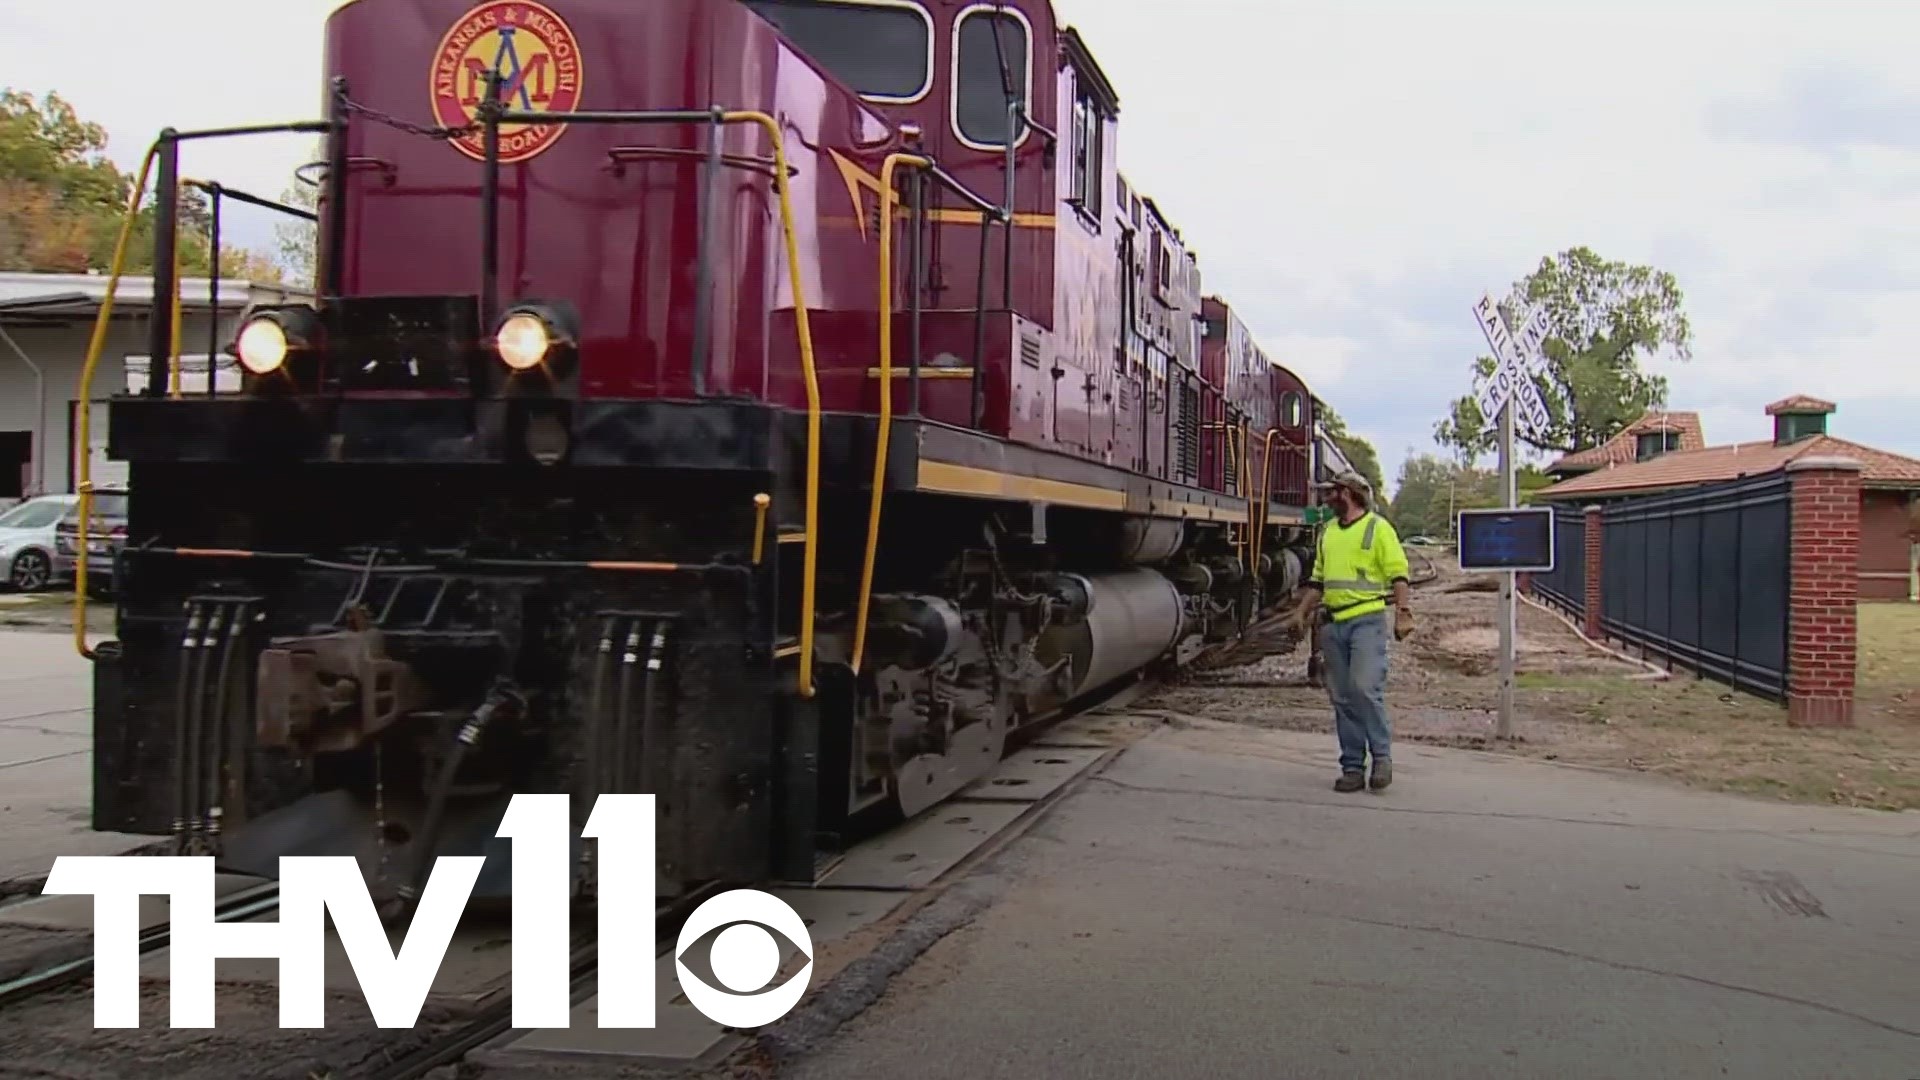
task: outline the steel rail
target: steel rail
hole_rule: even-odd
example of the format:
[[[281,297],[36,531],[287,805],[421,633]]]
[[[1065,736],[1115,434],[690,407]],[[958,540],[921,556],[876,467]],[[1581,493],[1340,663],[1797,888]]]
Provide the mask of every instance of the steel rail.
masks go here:
[[[0,1010],[71,983],[90,973],[93,967],[93,954],[52,963],[34,972],[0,983]],[[241,921],[275,910],[278,906],[279,885],[275,881],[240,890],[216,904],[215,922]],[[170,924],[160,924],[143,930],[139,939],[139,953],[144,956],[166,947],[170,940]]]

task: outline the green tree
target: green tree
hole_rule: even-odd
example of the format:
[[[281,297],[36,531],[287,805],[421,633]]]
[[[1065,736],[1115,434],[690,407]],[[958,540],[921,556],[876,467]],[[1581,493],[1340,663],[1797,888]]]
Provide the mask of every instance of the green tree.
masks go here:
[[[292,275],[295,282],[313,287],[317,263],[317,228],[314,223],[294,218],[284,218],[276,227],[276,241],[280,264]],[[312,211],[317,205],[319,190],[317,185],[297,179],[283,191],[280,202]],[[316,140],[309,161],[316,162],[325,160],[325,140]]]
[[[1481,468],[1429,454],[1411,454],[1402,462],[1388,514],[1403,535],[1453,536],[1455,516],[1461,510],[1492,508],[1503,505],[1498,470]],[[1517,501],[1524,506],[1533,501],[1533,494],[1553,481],[1544,472],[1530,466],[1516,471]]]
[[[1475,509],[1499,505],[1498,475],[1492,470],[1478,469],[1428,454],[1409,455],[1402,464],[1388,515],[1403,535],[1452,536],[1454,516],[1460,509]]]
[[[1537,435],[1516,433],[1517,439],[1543,453],[1564,454],[1599,446],[1629,423],[1666,400],[1667,380],[1640,371],[1640,359],[1667,351],[1682,361],[1690,359],[1691,331],[1680,286],[1672,274],[1649,267],[1606,260],[1587,247],[1576,247],[1547,258],[1514,287],[1513,300],[1502,309],[1512,323],[1523,307],[1544,306],[1549,316],[1549,334],[1543,350],[1547,359],[1546,374],[1534,378],[1552,420],[1547,431]],[[1435,428],[1435,441],[1470,462],[1495,448],[1498,418],[1483,417],[1472,395],[1458,398]],[[1495,359],[1482,355],[1473,362],[1473,370],[1480,379],[1492,375]]]
[[[1352,462],[1354,467],[1372,486],[1376,494],[1384,490],[1384,478],[1375,448],[1365,439],[1348,432],[1344,421],[1331,407],[1321,403],[1324,407],[1318,418],[1320,425],[1328,436]]]
[[[37,100],[25,92],[0,89],[0,270],[51,272],[107,272],[137,177],[121,172],[106,155],[107,137],[102,126],[81,120],[71,105],[52,92]],[[206,274],[211,266],[210,216],[205,194],[183,186],[179,206],[179,256],[183,274]],[[129,235],[125,273],[151,273],[156,204],[149,190]],[[278,280],[279,270],[259,254],[222,245],[222,275],[247,276],[257,280]]]

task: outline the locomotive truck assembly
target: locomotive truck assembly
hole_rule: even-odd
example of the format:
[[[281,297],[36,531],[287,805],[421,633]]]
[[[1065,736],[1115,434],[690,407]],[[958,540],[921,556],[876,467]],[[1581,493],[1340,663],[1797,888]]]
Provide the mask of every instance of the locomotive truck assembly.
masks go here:
[[[154,319],[154,378],[109,405],[109,453],[129,463],[129,537],[116,562],[115,633],[76,646],[95,661],[95,829],[163,835],[236,871],[272,877],[280,855],[354,854],[378,893],[404,908],[438,854],[489,853],[480,895],[511,887],[499,817],[513,792],[570,790],[584,815],[600,792],[655,792],[663,892],[713,881],[802,880],[868,818],[918,814],[982,777],[1023,729],[1120,681],[1180,666],[1291,598],[1312,555],[1313,481],[1331,454],[1306,384],[1264,354],[1225,301],[1202,294],[1197,260],[1163,214],[1118,172],[1119,98],[1090,52],[1043,0],[488,0],[351,0],[327,21],[325,119],[226,131],[165,131],[149,153],[134,204],[154,180],[156,295],[172,294],[181,152],[201,139],[293,131],[323,135],[326,155],[299,173],[318,188],[318,270],[313,303],[251,310],[229,346],[244,375],[240,393],[182,392],[174,329]],[[578,838],[577,888],[592,892],[592,849]],[[97,332],[79,396],[91,400],[103,336]]]

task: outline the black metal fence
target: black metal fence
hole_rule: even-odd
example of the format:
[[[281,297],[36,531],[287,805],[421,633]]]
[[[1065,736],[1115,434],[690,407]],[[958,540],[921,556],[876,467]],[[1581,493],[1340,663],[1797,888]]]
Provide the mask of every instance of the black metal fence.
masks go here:
[[[1763,697],[1786,700],[1791,538],[1791,487],[1786,474],[1778,473],[1662,495],[1623,501],[1604,510],[1602,549],[1602,625],[1606,633],[1679,665]]]
[[[1577,507],[1554,506],[1554,570],[1549,573],[1535,573],[1530,576],[1533,592],[1578,619],[1584,617],[1586,606],[1585,512]]]

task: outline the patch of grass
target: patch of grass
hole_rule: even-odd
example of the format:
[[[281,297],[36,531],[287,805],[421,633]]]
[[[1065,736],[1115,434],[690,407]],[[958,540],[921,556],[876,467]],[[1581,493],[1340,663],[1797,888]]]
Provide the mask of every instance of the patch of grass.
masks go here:
[[[1790,728],[1785,708],[1709,681],[1679,676],[1665,683],[1594,680],[1583,691],[1539,690],[1528,692],[1528,712],[1554,728],[1553,752],[1559,760],[1634,768],[1658,773],[1695,786],[1791,801],[1895,810],[1920,807],[1920,723],[1864,699],[1856,705],[1856,727],[1850,729]]]
[[[1857,680],[1861,691],[1896,692],[1920,688],[1920,625],[1920,604],[1902,603],[1868,603],[1858,605],[1858,657]]]

